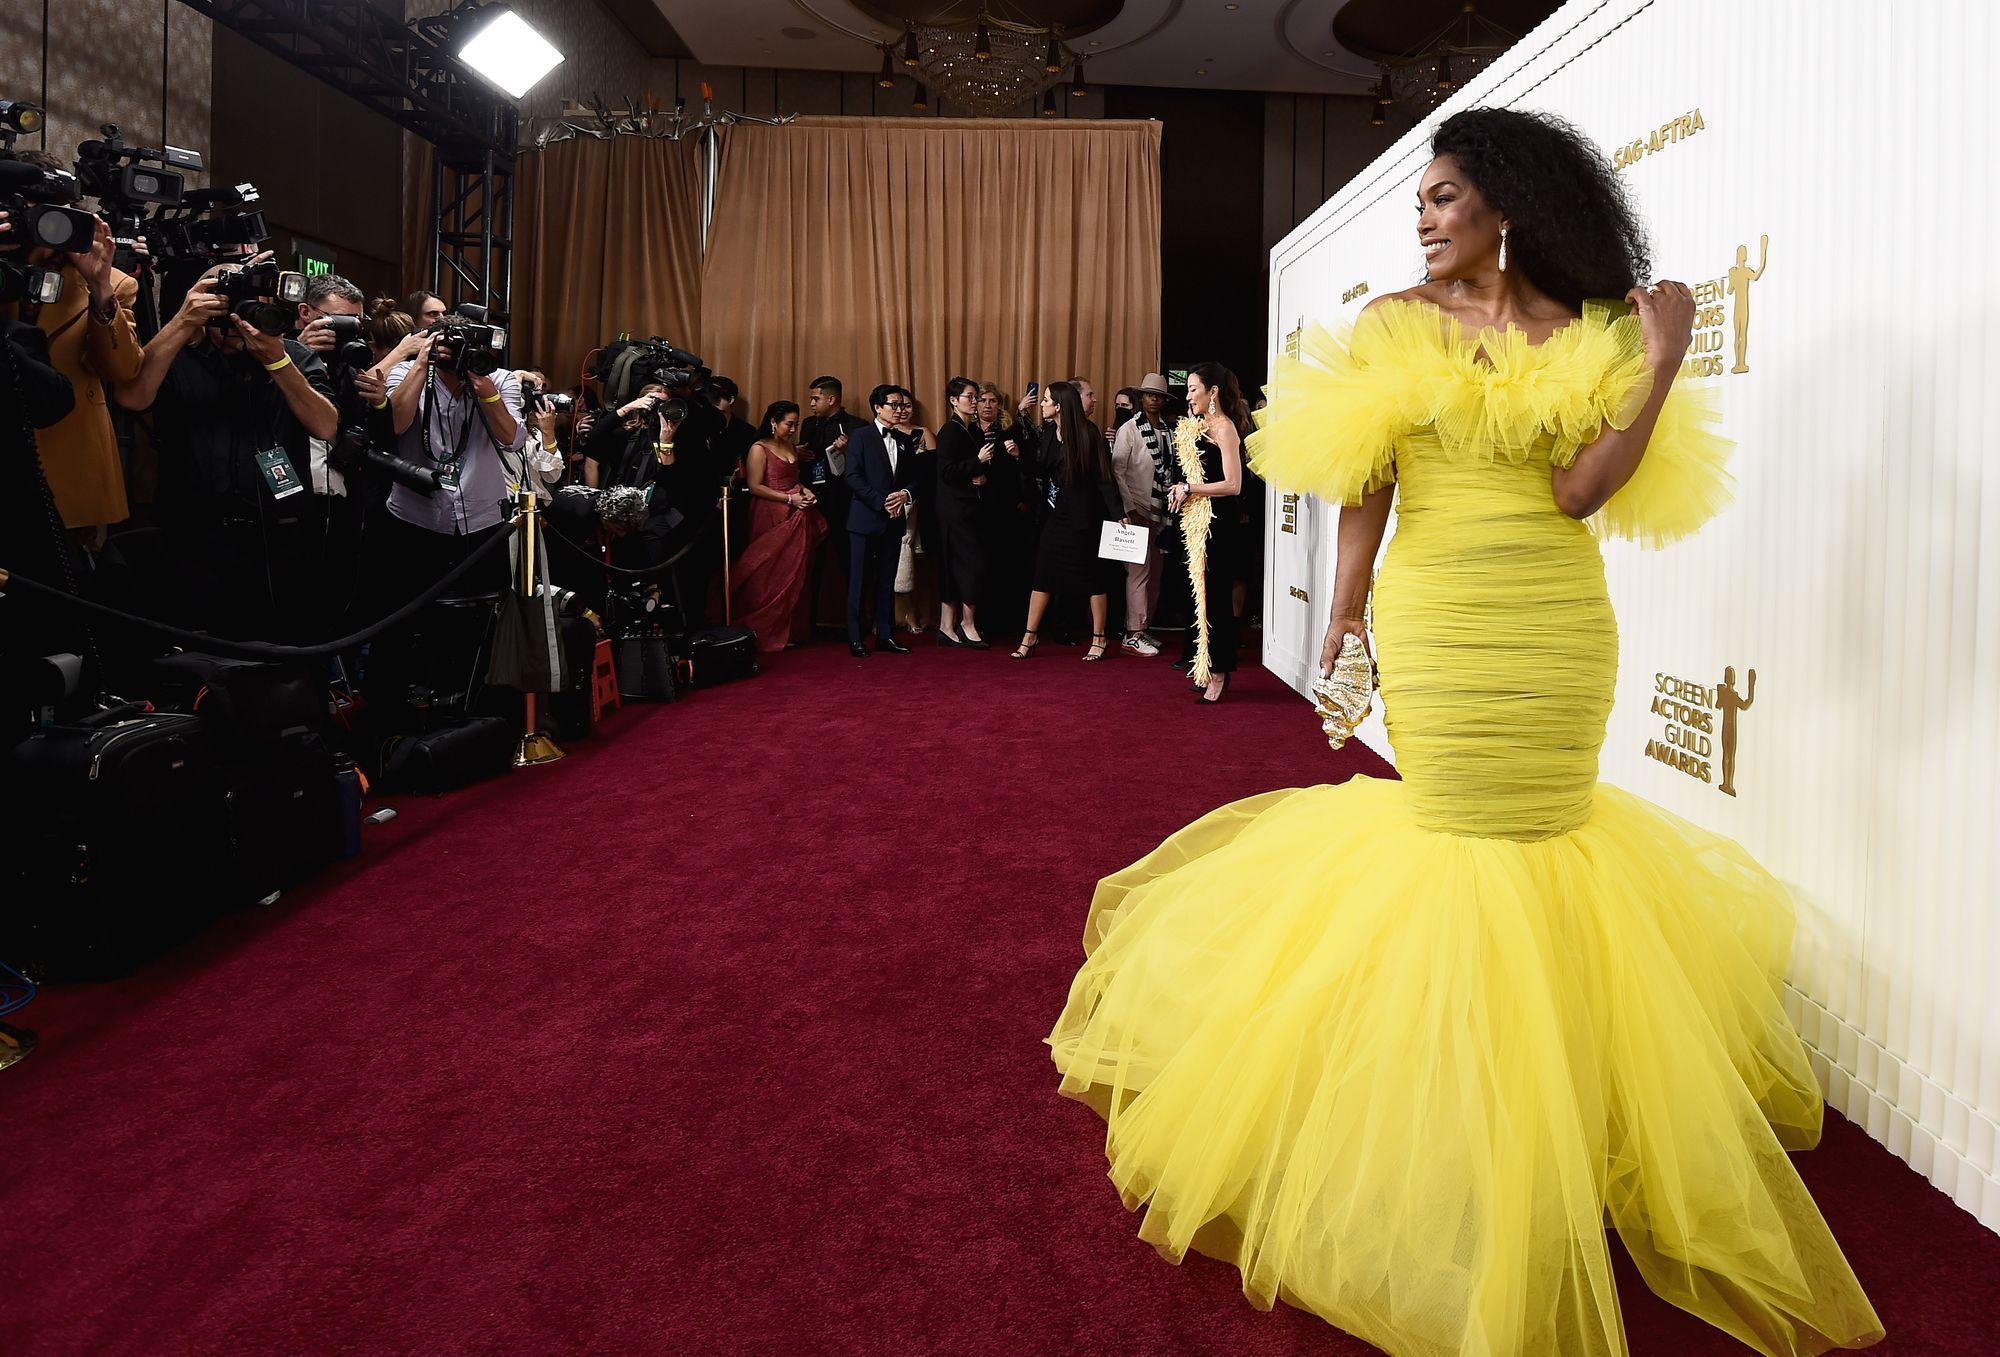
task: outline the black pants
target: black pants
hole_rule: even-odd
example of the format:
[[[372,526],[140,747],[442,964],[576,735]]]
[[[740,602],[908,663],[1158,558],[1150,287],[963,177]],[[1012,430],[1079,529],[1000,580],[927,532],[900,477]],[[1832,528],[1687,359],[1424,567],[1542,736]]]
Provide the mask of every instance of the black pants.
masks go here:
[[[363,625],[377,621],[428,590],[487,541],[506,530],[500,524],[469,534],[443,534],[412,525],[386,512],[379,517],[371,533],[369,583]],[[423,611],[376,637],[370,644],[365,685],[372,704],[394,723],[407,709],[413,683],[436,687],[415,671],[414,651],[418,637],[428,622]],[[451,598],[504,591],[512,585],[508,551],[497,548],[446,592]],[[458,671],[457,657],[451,657],[448,668],[454,676]],[[462,660],[469,666],[474,658],[468,653]]]
[[[874,626],[879,639],[891,639],[894,622],[895,577],[900,557],[902,533],[897,530],[902,520],[893,520],[891,527],[873,535],[849,531],[849,560],[847,630],[850,642],[859,643],[863,638],[863,605],[867,572],[874,570]]]

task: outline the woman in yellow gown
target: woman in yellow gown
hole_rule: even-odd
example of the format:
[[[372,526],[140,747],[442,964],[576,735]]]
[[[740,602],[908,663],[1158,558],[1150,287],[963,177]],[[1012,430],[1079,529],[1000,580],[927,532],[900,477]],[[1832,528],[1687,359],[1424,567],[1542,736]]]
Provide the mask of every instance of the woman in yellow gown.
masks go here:
[[[1794,920],[1785,890],[1738,846],[1596,779],[1618,654],[1597,536],[1615,533],[1656,546],[1690,533],[1727,502],[1730,486],[1711,393],[1675,384],[1694,310],[1682,284],[1637,285],[1649,270],[1644,236],[1604,158],[1558,120],[1487,108],[1442,123],[1417,197],[1428,282],[1370,305],[1344,340],[1316,330],[1275,375],[1251,463],[1270,482],[1341,502],[1336,594],[1323,663],[1361,622],[1392,495],[1399,525],[1373,589],[1382,699],[1402,778],[1271,792],[1212,812],[1097,888],[1084,932],[1086,959],[1050,1039],[1063,1090],[1105,1115],[1110,1173],[1149,1241],[1176,1262],[1190,1246],[1234,1262],[1253,1303],[1287,1299],[1399,1356],[1624,1354],[1607,1225],[1655,1292],[1773,1357],[1872,1344],[1881,1324],[1785,1154],[1817,1142],[1822,1100],[1779,996]]]

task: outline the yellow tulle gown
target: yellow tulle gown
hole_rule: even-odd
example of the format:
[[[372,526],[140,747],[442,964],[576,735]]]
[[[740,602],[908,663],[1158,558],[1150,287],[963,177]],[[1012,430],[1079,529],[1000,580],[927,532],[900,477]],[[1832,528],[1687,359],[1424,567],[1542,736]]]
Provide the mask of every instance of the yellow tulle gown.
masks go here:
[[[1596,779],[1618,654],[1597,536],[1612,533],[1656,545],[1687,535],[1728,502],[1731,486],[1710,392],[1674,387],[1637,475],[1587,524],[1557,510],[1550,475],[1608,426],[1627,427],[1651,391],[1636,319],[1598,305],[1537,348],[1516,330],[1468,335],[1431,305],[1396,300],[1373,305],[1344,340],[1317,329],[1276,374],[1251,462],[1269,482],[1347,503],[1394,480],[1399,522],[1374,588],[1374,622],[1385,714],[1402,777],[1273,792],[1216,810],[1099,885],[1084,929],[1085,960],[1050,1039],[1063,1090],[1105,1115],[1110,1174],[1149,1241],[1176,1262],[1190,1246],[1235,1263],[1253,1303],[1284,1298],[1400,1357],[1625,1353],[1607,1226],[1656,1293],[1770,1355],[1810,1353],[1877,1340],[1880,1322],[1786,1155],[1817,1141],[1822,1100],[1779,997],[1794,921],[1786,891],[1738,846]]]

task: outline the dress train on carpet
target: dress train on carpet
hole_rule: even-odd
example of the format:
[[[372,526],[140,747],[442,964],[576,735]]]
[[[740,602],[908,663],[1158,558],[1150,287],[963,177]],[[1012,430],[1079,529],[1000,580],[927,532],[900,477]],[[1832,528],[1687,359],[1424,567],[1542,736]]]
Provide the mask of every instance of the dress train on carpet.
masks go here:
[[[1614,1228],[1653,1291],[1773,1357],[1872,1343],[1882,1328],[1785,1153],[1817,1142],[1822,1100],[1779,994],[1794,921],[1786,891],[1737,846],[1611,786],[1600,786],[1587,822],[1567,833],[1528,842],[1419,829],[1401,784],[1360,777],[1345,784],[1270,793],[1215,810],[1098,887],[1085,930],[1086,959],[1050,1039],[1064,1090],[1106,1116],[1110,1174],[1130,1208],[1145,1210],[1140,1234],[1175,1262],[1191,1247],[1234,1263],[1254,1304],[1284,1298],[1402,1357],[1624,1353],[1605,1227]]]

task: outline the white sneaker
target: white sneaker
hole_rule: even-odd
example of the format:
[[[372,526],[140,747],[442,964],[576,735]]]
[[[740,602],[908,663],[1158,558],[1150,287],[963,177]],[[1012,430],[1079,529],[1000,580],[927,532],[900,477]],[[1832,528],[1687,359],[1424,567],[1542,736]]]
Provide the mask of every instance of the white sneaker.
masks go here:
[[[1150,636],[1143,632],[1127,634],[1123,642],[1123,649],[1148,658],[1160,654],[1160,647]]]

